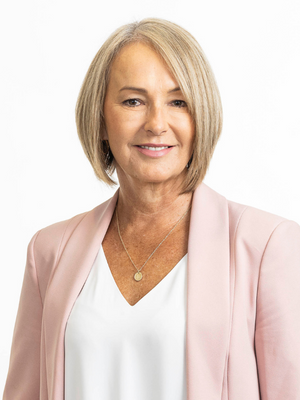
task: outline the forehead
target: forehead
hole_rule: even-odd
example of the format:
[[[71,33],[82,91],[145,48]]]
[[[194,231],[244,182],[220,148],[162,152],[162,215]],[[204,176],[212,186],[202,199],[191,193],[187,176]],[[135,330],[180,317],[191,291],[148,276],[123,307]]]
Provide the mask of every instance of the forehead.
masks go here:
[[[134,42],[127,44],[120,50],[115,59],[114,62],[120,63],[123,62],[121,61],[126,62],[130,61],[133,57],[138,60],[139,56],[148,57],[148,59],[152,58],[156,58],[157,59],[161,58],[160,54],[155,51],[154,48],[152,48],[150,44],[148,44],[141,42]]]
[[[145,84],[150,83],[150,81],[171,86],[177,83],[174,76],[159,53],[158,53],[148,45],[140,42],[137,42],[128,44],[122,48],[112,63],[111,67],[110,78],[111,84],[122,85],[129,80],[131,85],[138,84]]]

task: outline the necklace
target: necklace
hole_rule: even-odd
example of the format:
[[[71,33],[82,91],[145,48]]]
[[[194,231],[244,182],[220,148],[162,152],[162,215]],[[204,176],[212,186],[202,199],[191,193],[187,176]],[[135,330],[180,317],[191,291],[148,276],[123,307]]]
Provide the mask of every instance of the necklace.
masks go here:
[[[135,280],[137,282],[141,280],[143,276],[142,275],[141,270],[148,261],[152,256],[155,252],[167,238],[179,223],[187,213],[191,207],[190,205],[189,208],[187,210],[171,230],[162,241],[156,248],[148,258],[141,268],[138,270],[130,256],[126,248],[121,236],[119,226],[118,216],[117,207],[116,208],[117,225],[118,231],[119,236],[123,246],[127,254],[137,271],[133,276]]]

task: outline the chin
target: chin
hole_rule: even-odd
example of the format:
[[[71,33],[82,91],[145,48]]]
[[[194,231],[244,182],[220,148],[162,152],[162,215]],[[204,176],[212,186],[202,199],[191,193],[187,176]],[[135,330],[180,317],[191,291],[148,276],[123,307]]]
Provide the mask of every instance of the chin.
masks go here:
[[[139,179],[142,181],[150,183],[161,183],[166,182],[170,180],[176,180],[177,176],[178,177],[180,176],[175,174],[168,174],[161,172],[162,173],[156,172],[154,172],[150,174],[144,174],[139,175]]]

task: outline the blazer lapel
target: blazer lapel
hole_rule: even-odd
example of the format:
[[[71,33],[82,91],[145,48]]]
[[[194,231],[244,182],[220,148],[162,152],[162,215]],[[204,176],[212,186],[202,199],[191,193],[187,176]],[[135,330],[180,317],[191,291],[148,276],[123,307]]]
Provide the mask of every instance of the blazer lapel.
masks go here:
[[[194,193],[191,213],[188,248],[187,307],[187,346],[186,351],[187,359],[187,400],[221,400],[226,365],[229,340],[230,316],[230,248],[228,203],[226,198],[214,191],[202,182],[196,189]]]
[[[48,400],[64,400],[64,338],[67,321],[76,300],[82,289],[91,269],[111,220],[119,193],[119,188],[112,198],[87,213],[78,225],[69,239],[47,289],[44,306],[42,329],[42,340],[44,340],[44,345],[46,354],[45,359],[46,363]]]
[[[186,357],[187,375],[187,400],[198,400],[202,398],[213,400],[220,400],[222,391],[229,337],[230,307],[230,266],[228,209],[227,200],[202,182],[196,189],[193,196],[191,214],[188,247]],[[119,188],[112,198],[87,213],[76,228],[68,241],[48,287],[45,299],[42,326],[42,350],[45,354],[48,400],[64,400],[64,339],[67,320],[88,276],[112,217],[119,193]]]

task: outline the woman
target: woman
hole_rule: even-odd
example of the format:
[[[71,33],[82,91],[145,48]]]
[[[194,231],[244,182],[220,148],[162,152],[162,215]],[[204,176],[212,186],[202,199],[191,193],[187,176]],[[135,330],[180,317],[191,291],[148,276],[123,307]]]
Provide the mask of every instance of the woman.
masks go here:
[[[120,186],[113,197],[89,211],[36,231],[28,246],[27,261],[12,345],[10,362],[3,400],[92,400],[96,399],[235,400],[295,400],[300,398],[300,228],[295,221],[229,200],[206,185],[203,181],[222,128],[222,107],[214,75],[199,44],[186,30],[166,20],[150,18],[120,27],[105,42],[95,57],[86,75],[78,100],[76,114],[79,138],[97,177],[110,185],[116,184],[110,177],[116,169]]]

